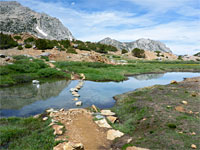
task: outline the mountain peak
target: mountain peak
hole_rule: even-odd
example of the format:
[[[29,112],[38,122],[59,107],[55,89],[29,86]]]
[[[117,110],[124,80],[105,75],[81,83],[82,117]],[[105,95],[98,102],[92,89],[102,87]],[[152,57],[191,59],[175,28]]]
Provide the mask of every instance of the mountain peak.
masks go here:
[[[74,38],[69,30],[56,18],[50,16],[44,13],[38,13],[32,10],[27,7],[22,6],[21,4],[15,1],[0,1],[0,32],[9,33],[22,33],[26,32],[34,35],[39,38],[44,38],[52,40],[54,39],[58,40],[65,39],[73,40]]]
[[[100,43],[114,46],[121,50],[124,49],[131,51],[135,48],[138,48],[151,51],[156,51],[167,52],[172,53],[172,51],[163,43],[162,42],[149,39],[141,38],[135,41],[131,42],[121,42],[114,39],[108,38],[106,38],[104,39],[98,42],[100,42]]]

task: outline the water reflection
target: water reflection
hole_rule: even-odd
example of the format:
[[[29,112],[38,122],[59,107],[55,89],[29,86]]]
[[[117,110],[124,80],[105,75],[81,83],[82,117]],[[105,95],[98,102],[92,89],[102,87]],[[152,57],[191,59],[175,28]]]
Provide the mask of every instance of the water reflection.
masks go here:
[[[132,76],[136,79],[139,80],[148,80],[160,78],[164,76],[164,72],[163,74],[144,74]]]
[[[1,101],[0,112],[0,116],[28,116],[37,114],[42,113],[45,109],[50,108],[63,108],[67,109],[76,107],[75,102],[69,90],[77,85],[78,81],[57,81],[55,82],[42,84],[39,89],[31,84],[18,86],[14,87],[0,89]],[[120,82],[101,82],[85,81],[83,88],[79,92],[81,97],[79,98],[83,103],[82,107],[88,107],[93,104],[100,108],[108,108],[112,107],[115,103],[113,96],[137,89],[138,88],[142,88],[147,86],[151,86],[157,84],[169,84],[171,80],[181,81],[184,78],[191,77],[200,76],[200,73],[192,73],[174,72],[169,73],[161,74],[144,74],[131,77],[130,76],[128,80]]]
[[[32,103],[39,100],[45,100],[51,98],[49,97],[53,97],[58,96],[58,95],[70,82],[71,81],[67,81],[63,80],[64,81],[51,82],[47,82],[43,84],[41,84],[38,88],[37,86],[39,85],[28,84],[17,86],[5,88],[0,89],[1,101],[0,109],[20,109],[24,106]]]

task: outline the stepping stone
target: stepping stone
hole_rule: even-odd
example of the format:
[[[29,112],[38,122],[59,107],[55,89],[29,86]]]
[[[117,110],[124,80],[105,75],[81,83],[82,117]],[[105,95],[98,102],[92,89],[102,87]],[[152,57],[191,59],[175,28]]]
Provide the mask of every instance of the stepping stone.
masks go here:
[[[81,106],[82,104],[82,102],[80,101],[75,103],[77,107],[78,106]]]
[[[107,122],[105,118],[100,120],[95,121],[96,124],[100,127],[108,128],[112,128]]]
[[[52,127],[54,130],[54,135],[62,135],[63,133],[62,129],[63,129],[64,126],[58,125],[53,125]]]
[[[120,137],[124,135],[124,133],[123,133],[118,130],[111,129],[107,131],[107,139],[110,140],[114,140],[116,138]]]
[[[111,116],[107,116],[107,118],[111,123],[115,123],[115,122],[117,119],[117,117]]]
[[[113,112],[110,111],[112,110],[101,110],[101,114],[105,116],[112,116],[116,114]]]
[[[77,98],[72,99],[75,101],[76,101],[79,99]]]
[[[150,149],[142,148],[133,146],[131,147],[127,147],[127,149],[125,150],[148,150]]]

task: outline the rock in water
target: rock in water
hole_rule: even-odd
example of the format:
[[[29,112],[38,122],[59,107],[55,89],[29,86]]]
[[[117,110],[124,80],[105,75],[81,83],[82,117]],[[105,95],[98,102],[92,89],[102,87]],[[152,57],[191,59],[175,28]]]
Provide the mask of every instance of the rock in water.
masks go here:
[[[76,106],[81,106],[82,104],[82,102],[80,101],[78,102],[76,102]]]
[[[74,38],[69,30],[56,18],[55,18],[43,13],[38,13],[28,8],[23,6],[17,2],[13,1],[0,1],[0,31],[6,33],[20,33],[24,32],[25,33],[29,33],[35,35],[36,37],[48,39],[53,40],[59,40],[64,39],[73,40]]]
[[[37,80],[32,80],[32,83],[35,84],[39,84],[39,81]]]

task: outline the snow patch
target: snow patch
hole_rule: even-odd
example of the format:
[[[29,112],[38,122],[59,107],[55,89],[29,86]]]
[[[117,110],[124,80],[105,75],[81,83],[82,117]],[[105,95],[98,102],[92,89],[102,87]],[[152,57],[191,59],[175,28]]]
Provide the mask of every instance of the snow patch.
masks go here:
[[[36,30],[42,34],[42,35],[47,36],[49,34],[47,34],[43,31],[40,29],[39,28],[37,25]]]

